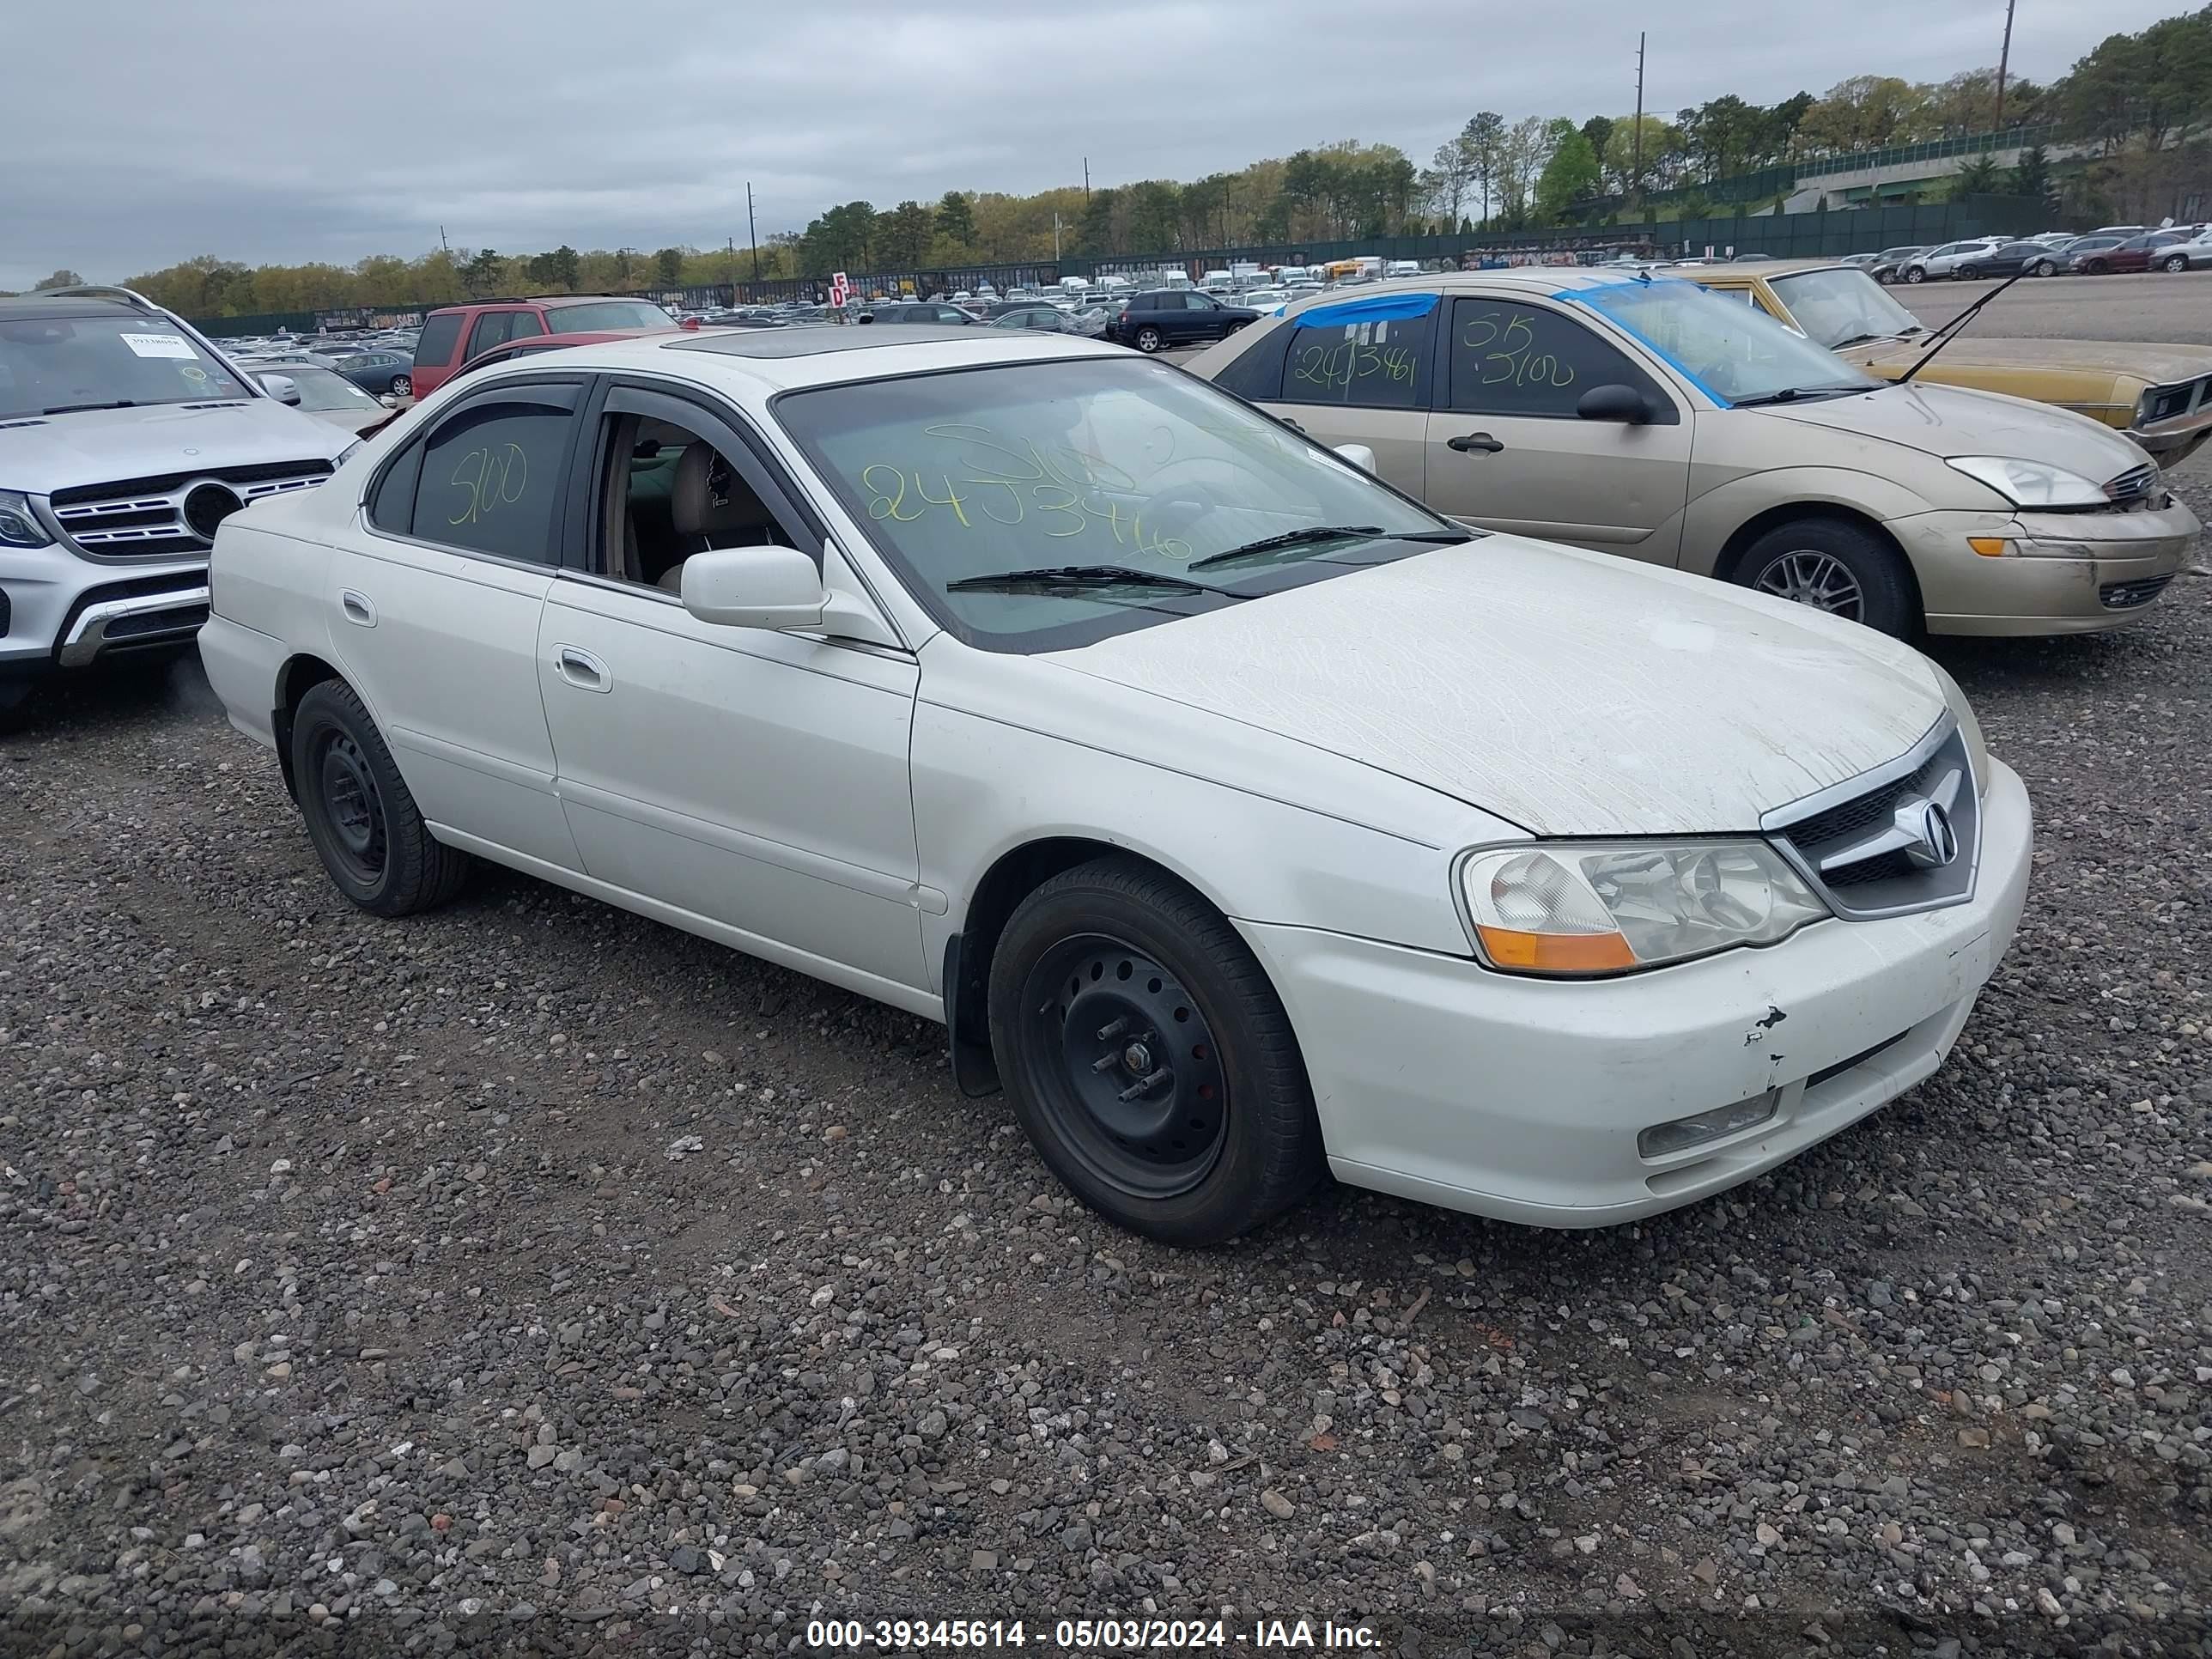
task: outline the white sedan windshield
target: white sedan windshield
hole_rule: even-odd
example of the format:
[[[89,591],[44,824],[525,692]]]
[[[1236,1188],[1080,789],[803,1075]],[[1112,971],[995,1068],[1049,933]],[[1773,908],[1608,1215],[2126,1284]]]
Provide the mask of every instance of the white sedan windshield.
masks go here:
[[[1274,420],[1173,368],[1141,360],[1090,357],[862,382],[788,394],[776,401],[776,415],[915,594],[949,629],[987,648],[1028,651],[1073,644],[1426,550],[1424,544],[1465,539],[1461,532]],[[1091,574],[1060,584],[984,585],[1010,573],[1064,572],[1073,566]],[[1261,549],[1252,545],[1327,527],[1347,533]]]

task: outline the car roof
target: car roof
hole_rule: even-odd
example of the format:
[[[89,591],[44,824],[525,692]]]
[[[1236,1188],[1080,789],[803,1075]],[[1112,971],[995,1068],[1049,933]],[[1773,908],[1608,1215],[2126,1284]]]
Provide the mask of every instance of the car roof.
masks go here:
[[[807,329],[654,333],[559,349],[516,362],[511,372],[522,376],[553,366],[655,372],[746,389],[762,398],[787,389],[866,380],[893,375],[1063,358],[1137,356],[1127,349],[1075,336],[921,325],[884,330],[850,326]]]
[[[34,294],[0,300],[0,314],[11,320],[100,317],[160,320],[147,312],[124,302],[93,297],[52,298]]]

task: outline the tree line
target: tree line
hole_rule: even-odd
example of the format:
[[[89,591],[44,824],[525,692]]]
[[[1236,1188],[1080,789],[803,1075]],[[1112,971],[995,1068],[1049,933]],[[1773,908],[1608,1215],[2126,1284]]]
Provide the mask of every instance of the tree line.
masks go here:
[[[1992,131],[2001,118],[1996,72],[1984,67],[1930,83],[1864,74],[1763,106],[1729,94],[1674,112],[1519,118],[1478,111],[1420,167],[1396,146],[1344,140],[1183,182],[1159,178],[1088,190],[1069,185],[1026,195],[949,191],[933,203],[847,201],[763,245],[502,253],[494,249],[436,250],[412,259],[376,255],[353,264],[247,265],[208,254],[131,278],[129,284],[187,315],[211,316],[452,302],[487,295],[673,289],[757,278],[825,278],[830,271],[926,271],[1052,259],[1061,253],[1094,258],[1442,232],[1476,234],[1640,218],[1662,198],[1683,217],[1702,217],[1713,186],[1808,159]],[[2076,161],[2052,163],[2039,149],[2004,173],[1984,161],[1970,165],[1950,187],[2051,196],[2054,214],[2093,219],[2179,212],[2190,192],[2212,185],[2204,127],[2212,121],[2212,4],[2129,34],[2112,34],[2049,87],[2014,78],[2002,89],[2004,127],[2054,123],[2091,153]]]

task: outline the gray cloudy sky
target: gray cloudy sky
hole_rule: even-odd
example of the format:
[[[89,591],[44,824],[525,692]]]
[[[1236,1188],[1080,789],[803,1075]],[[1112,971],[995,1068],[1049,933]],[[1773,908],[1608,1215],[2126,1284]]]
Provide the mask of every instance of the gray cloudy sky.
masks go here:
[[[1338,137],[1394,142],[1423,160],[1474,111],[1583,116],[1631,107],[1636,28],[1651,28],[1647,100],[1662,110],[1730,92],[1765,102],[1865,71],[1933,80],[1996,60],[2002,0],[1712,0],[1657,9],[1617,0],[1508,5],[1495,0],[1115,0],[1057,6],[1025,0],[881,0],[668,9],[589,0],[405,0],[333,8],[289,0],[69,0],[11,9],[0,118],[0,288],[21,288],[60,265],[111,282],[204,252],[258,263],[416,254],[438,240],[509,250],[744,241],[745,179],[753,181],[763,239],[844,199],[933,199],[949,188],[1030,190],[1079,180],[1086,154],[1094,185],[1155,175],[1187,178]],[[2014,72],[2048,80],[2104,36],[2184,9],[2183,0],[2019,0]]]

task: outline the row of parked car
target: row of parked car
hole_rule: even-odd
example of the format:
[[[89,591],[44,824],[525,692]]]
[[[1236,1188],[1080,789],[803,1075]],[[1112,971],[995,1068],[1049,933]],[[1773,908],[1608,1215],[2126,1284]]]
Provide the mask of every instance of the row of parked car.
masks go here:
[[[2154,270],[2179,272],[2212,266],[2212,225],[2188,225],[2154,229],[2130,226],[2113,227],[2083,235],[2053,232],[2023,239],[1978,237],[1932,246],[1906,246],[1850,257],[1846,263],[1865,268],[1878,282],[1913,284],[1936,280],[2031,276],[2045,278],[2069,273],[2093,275]]]

